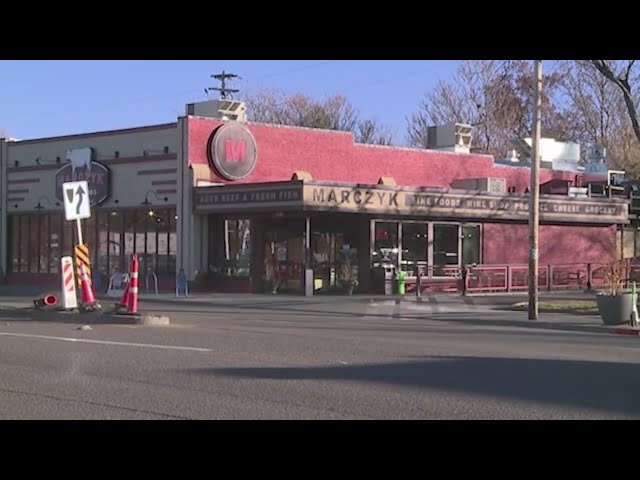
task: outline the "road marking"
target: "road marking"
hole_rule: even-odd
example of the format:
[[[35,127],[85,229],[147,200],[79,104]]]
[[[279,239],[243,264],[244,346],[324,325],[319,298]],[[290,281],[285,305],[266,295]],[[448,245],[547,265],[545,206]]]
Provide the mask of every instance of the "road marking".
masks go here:
[[[67,337],[61,337],[41,335],[0,332],[0,336],[7,336],[44,339],[57,340],[70,342],[87,343],[107,345],[140,347],[153,348],[190,351],[207,352],[211,352],[214,350],[204,348],[162,345],[153,344],[135,343],[124,342],[106,341],[86,339]]]

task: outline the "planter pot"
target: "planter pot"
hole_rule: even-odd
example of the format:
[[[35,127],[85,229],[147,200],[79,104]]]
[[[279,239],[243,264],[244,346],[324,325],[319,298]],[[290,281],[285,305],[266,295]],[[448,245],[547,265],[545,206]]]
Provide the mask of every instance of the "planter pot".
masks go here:
[[[598,294],[596,298],[599,311],[601,317],[604,325],[618,325],[630,322],[631,315],[633,308],[633,296],[630,292],[617,295]]]

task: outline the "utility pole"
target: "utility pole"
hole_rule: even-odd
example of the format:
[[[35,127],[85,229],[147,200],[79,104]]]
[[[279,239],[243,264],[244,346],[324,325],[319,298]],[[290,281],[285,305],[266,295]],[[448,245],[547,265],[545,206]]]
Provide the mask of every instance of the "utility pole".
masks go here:
[[[542,60],[535,60],[535,79],[536,83],[535,92],[535,106],[533,128],[531,169],[530,201],[529,204],[529,241],[530,245],[529,266],[529,297],[528,316],[529,320],[538,320],[538,268],[539,252],[538,248],[539,204],[539,175],[540,153],[541,121],[542,93]]]
[[[206,88],[205,91],[207,93],[212,90],[220,91],[220,99],[226,99],[228,94],[238,93],[240,91],[237,89],[231,89],[226,87],[227,80],[237,78],[242,78],[235,74],[228,73],[223,70],[222,73],[218,74],[211,75],[211,77],[221,82],[221,87],[214,87]]]

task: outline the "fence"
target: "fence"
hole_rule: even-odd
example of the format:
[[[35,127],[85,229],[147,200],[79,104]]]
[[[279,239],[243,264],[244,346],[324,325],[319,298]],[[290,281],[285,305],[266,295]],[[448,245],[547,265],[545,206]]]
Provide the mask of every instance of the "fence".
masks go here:
[[[410,277],[406,278],[406,291],[415,293],[419,283],[420,292],[434,291],[463,293],[506,293],[527,292],[529,283],[528,272],[528,264],[498,264],[494,265],[427,267],[420,267],[419,276]],[[602,288],[607,286],[607,272],[609,265],[605,263],[578,263],[574,264],[551,264],[539,266],[538,281],[539,291],[578,290],[588,290]],[[630,263],[625,274],[624,284],[627,288],[633,280],[640,283],[640,263]]]
[[[150,293],[150,284],[154,287],[154,291],[155,295],[158,295],[158,280],[157,276],[154,272],[150,271],[148,271],[145,277],[145,293]],[[149,281],[151,278],[151,282]]]
[[[603,263],[580,263],[578,264],[551,264],[539,267],[538,284],[539,290],[554,291],[568,289],[584,289],[588,290],[607,286],[606,271],[610,265]],[[529,283],[528,272],[528,265],[479,265],[467,267],[464,272],[463,292],[472,293],[480,293],[503,292],[508,293],[528,290]],[[628,264],[624,283],[627,287],[632,281],[640,281],[640,264]]]

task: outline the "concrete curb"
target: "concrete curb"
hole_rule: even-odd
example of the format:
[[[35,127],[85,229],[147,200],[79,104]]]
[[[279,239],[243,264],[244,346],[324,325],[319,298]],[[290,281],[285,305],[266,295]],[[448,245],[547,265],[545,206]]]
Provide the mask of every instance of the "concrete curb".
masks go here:
[[[632,327],[616,327],[613,332],[615,334],[619,335],[636,336],[640,336],[640,329]]]
[[[46,308],[38,309],[34,307],[19,307],[0,305],[0,309],[18,316],[23,316],[25,320],[32,319],[38,321],[42,321],[84,324],[94,325],[99,324],[105,324],[120,325],[125,324],[151,326],[161,326],[170,324],[170,319],[168,316],[151,313],[141,313],[137,315],[121,314],[116,314],[113,310],[101,311],[82,312],[78,310],[62,310],[55,308]]]
[[[170,319],[167,315],[145,314],[117,314],[110,312],[108,312],[101,315],[102,318],[113,320],[114,323],[122,323],[139,325],[150,326],[163,326],[170,325]]]

